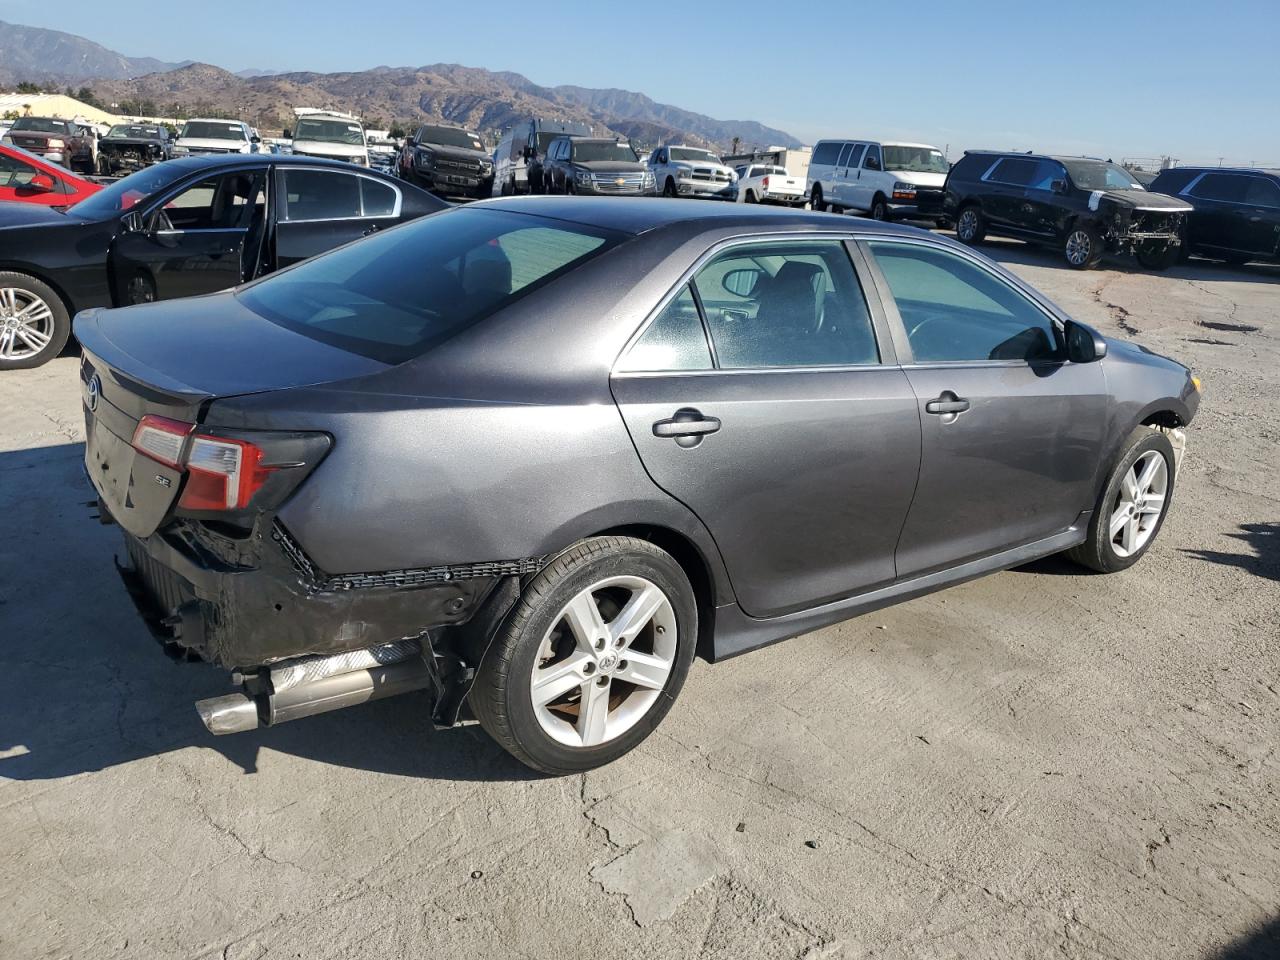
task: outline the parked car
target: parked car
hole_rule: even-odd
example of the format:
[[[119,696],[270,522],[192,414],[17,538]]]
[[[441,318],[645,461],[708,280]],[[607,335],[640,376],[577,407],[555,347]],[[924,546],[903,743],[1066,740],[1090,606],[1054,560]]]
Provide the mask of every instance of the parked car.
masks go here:
[[[546,150],[542,173],[545,194],[579,194],[641,196],[651,196],[655,193],[653,176],[628,141],[614,139],[562,136],[553,141]]]
[[[545,192],[541,177],[543,159],[551,142],[561,136],[594,136],[593,129],[588,125],[576,122],[556,121],[532,118],[509,128],[504,134],[495,153],[495,178],[493,188],[494,195],[508,195]]]
[[[1183,251],[1239,264],[1252,260],[1280,261],[1280,170],[1179,167],[1162,171],[1153,183],[1151,189],[1175,196],[1193,207],[1187,218]]]
[[[738,201],[748,203],[763,203],[790,206],[804,206],[808,200],[805,183],[802,179],[791,176],[784,167],[761,164],[747,164],[735,169],[738,179]]]
[[[662,195],[668,197],[689,197],[705,199],[737,200],[737,174],[723,163],[716,155],[705,149],[682,145],[667,145],[655,149],[648,158],[648,166]]]
[[[947,176],[942,212],[956,224],[956,235],[963,243],[978,244],[988,235],[1004,236],[1059,248],[1069,266],[1082,270],[1096,266],[1105,253],[1135,253],[1142,266],[1163,270],[1177,258],[1185,217],[1192,208],[1178,199],[1145,189],[1123,167],[1111,162],[1089,158],[968,150]]]
[[[371,168],[392,175],[397,173],[400,146],[398,142],[383,131],[375,132],[366,130],[369,152],[369,164]]]
[[[191,156],[235,153],[246,154],[259,152],[261,139],[256,130],[242,121],[219,119],[193,119],[185,122],[172,149],[172,156]]]
[[[938,148],[925,144],[855,140],[826,140],[815,145],[808,171],[806,187],[812,209],[839,212],[850,210],[865,213],[877,220],[911,218],[921,216],[917,203],[922,194],[941,193],[949,168],[946,158]]]
[[[1124,570],[1150,550],[1173,501],[1179,455],[1199,401],[1199,384],[1182,365],[1079,324],[1010,272],[948,239],[892,225],[775,209],[597,198],[513,198],[453,209],[345,247],[232,293],[78,316],[89,472],[103,515],[122,527],[128,588],[154,633],[177,651],[235,670],[239,691],[197,705],[210,731],[229,734],[411,689],[431,688],[435,722],[453,723],[464,700],[497,742],[532,767],[559,775],[608,763],[642,742],[674,703],[696,651],[717,660],[987,573],[1063,551],[1092,570]]]
[[[92,131],[72,121],[57,118],[35,117],[28,116],[15,119],[1,142],[18,147],[42,157],[50,162],[59,164],[74,172],[95,173],[95,137]]]
[[[69,172],[63,167],[16,147],[0,144],[0,203],[19,202],[59,208],[64,208],[74,204],[100,190],[101,186]]]
[[[67,341],[73,315],[84,309],[199,295],[231,287],[365,235],[446,207],[442,201],[395,179],[331,161],[261,154],[252,156],[188,157],[153,166],[117,181],[61,213],[24,204],[0,204],[0,298],[12,336],[0,342],[0,370],[39,366],[56,356]]]
[[[292,151],[295,155],[316,157],[352,163],[366,167],[370,165],[369,150],[362,123],[352,114],[309,111],[298,116],[292,132],[286,131],[286,137],[292,137]]]
[[[114,124],[105,136],[100,138],[98,146],[99,156],[97,172],[106,176],[116,175],[124,171],[133,172],[171,158],[173,142],[167,129],[157,124],[136,123]]]
[[[423,125],[406,141],[401,151],[400,168],[401,177],[439,195],[463,196],[481,198],[492,195],[493,163],[477,133],[461,128],[436,125]]]

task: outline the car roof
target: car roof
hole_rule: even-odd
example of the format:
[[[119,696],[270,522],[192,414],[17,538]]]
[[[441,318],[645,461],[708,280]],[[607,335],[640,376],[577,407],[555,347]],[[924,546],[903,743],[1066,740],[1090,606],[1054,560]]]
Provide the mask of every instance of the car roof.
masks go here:
[[[1185,165],[1158,171],[1157,175],[1176,171],[1200,173],[1206,172],[1262,175],[1276,177],[1280,177],[1280,169],[1253,167],[1229,167],[1207,166],[1195,166]]]
[[[493,209],[540,216],[569,222],[615,230],[635,235],[678,224],[699,224],[708,230],[741,226],[781,232],[789,229],[823,227],[828,229],[915,236],[922,232],[917,228],[867,219],[855,220],[831,214],[792,210],[785,208],[688,199],[564,196],[525,196],[514,198],[497,198],[469,204],[470,209]]]

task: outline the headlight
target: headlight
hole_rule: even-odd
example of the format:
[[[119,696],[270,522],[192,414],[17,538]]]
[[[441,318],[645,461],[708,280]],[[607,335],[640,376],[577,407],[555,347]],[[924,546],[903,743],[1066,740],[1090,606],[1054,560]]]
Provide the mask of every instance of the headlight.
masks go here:
[[[429,166],[435,163],[435,153],[429,149],[419,148],[415,152],[415,159],[418,164],[425,166]]]
[[[577,183],[584,185],[589,185],[591,182],[591,174],[586,171],[577,171],[575,174],[575,179]]]
[[[67,145],[64,140],[55,138],[47,141],[48,148],[63,148]]]
[[[893,186],[892,195],[893,199],[898,200],[911,200],[916,198],[916,185],[903,182],[895,182]]]
[[[181,155],[186,155],[190,152],[188,146],[178,145],[172,146],[171,152],[174,156]]]
[[[643,184],[646,186],[652,186],[656,183],[654,175],[651,171],[646,170],[643,174]]]

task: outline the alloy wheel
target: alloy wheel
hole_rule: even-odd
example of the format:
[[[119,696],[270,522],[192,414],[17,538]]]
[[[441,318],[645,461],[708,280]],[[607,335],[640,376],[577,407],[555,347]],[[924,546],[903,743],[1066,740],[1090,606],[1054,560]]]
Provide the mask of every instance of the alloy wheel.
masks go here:
[[[1088,232],[1081,229],[1076,229],[1068,236],[1065,247],[1065,255],[1069,263],[1074,266],[1078,266],[1087,262],[1091,254],[1092,244],[1092,239]]]
[[[959,239],[966,242],[973,239],[977,231],[977,215],[975,211],[971,209],[966,209],[961,213],[956,226],[956,234]]]
[[[1116,501],[1113,506],[1108,528],[1112,548],[1118,557],[1128,557],[1143,549],[1153,535],[1165,508],[1169,478],[1167,461],[1159,451],[1149,450],[1138,458],[1122,478]]]
[[[54,335],[54,316],[50,307],[42,298],[27,290],[11,287],[0,288],[0,359],[13,360],[26,359],[39,353],[48,346]]]
[[[671,601],[655,583],[638,576],[616,576],[598,581],[578,593],[560,610],[543,639],[531,674],[530,695],[539,725],[552,739],[572,747],[592,747],[616,739],[637,724],[659,699],[675,665],[677,650],[677,622]]]

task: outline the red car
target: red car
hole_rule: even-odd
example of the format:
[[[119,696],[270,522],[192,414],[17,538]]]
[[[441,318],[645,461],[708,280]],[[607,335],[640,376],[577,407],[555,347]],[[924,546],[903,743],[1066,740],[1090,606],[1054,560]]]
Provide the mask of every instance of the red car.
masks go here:
[[[0,201],[14,201],[59,207],[68,207],[101,190],[101,186],[71,173],[67,169],[14,146],[0,143]]]

